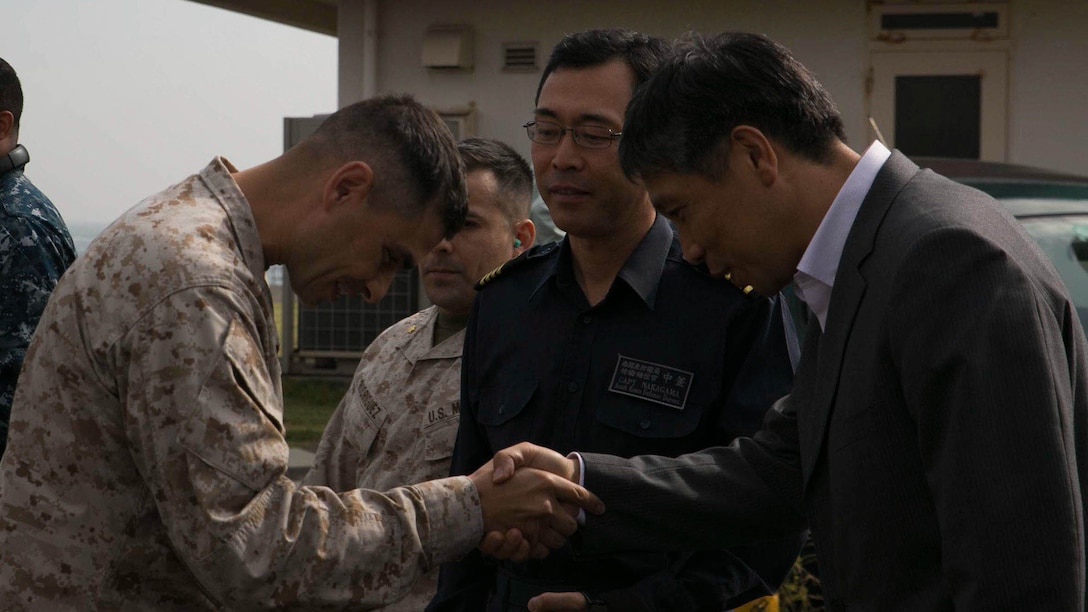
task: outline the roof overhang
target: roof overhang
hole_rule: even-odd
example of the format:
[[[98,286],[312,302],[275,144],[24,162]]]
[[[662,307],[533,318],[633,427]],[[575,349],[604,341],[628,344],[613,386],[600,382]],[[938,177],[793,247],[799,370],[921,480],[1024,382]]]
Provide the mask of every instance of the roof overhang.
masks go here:
[[[337,37],[337,22],[338,4],[337,0],[189,0],[199,3],[311,31]]]

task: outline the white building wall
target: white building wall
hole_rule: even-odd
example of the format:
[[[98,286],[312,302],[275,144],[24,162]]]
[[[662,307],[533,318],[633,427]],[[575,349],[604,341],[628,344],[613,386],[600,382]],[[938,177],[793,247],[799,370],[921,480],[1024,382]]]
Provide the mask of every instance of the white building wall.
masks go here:
[[[1013,162],[1062,170],[1088,176],[1088,0],[1017,0],[1010,3],[1010,23],[1012,43],[1010,51],[1009,144],[1009,160]]]
[[[789,47],[798,59],[814,71],[836,101],[843,116],[850,144],[862,150],[871,137],[866,118],[865,80],[868,64],[868,12],[864,0],[716,0],[712,1],[602,0],[372,0],[378,3],[377,92],[409,92],[437,109],[458,109],[475,102],[477,135],[504,140],[528,156],[528,142],[520,125],[530,118],[540,72],[508,73],[501,70],[502,42],[538,41],[541,69],[552,46],[566,33],[597,27],[626,27],[671,38],[690,30],[706,32],[745,30],[764,33]],[[1009,5],[1009,161],[1088,174],[1088,3],[1084,0],[1010,0]],[[424,33],[429,25],[456,24],[471,25],[475,34],[475,66],[472,71],[440,72],[420,66]],[[353,78],[341,78],[341,84],[357,82],[363,60],[341,52],[341,71],[351,71]],[[340,25],[341,39],[363,35],[362,23]],[[341,0],[341,15],[359,15],[362,11],[345,5],[360,4],[365,0]],[[340,101],[345,104],[359,97],[343,91]],[[359,48],[358,44],[343,39],[341,44]]]

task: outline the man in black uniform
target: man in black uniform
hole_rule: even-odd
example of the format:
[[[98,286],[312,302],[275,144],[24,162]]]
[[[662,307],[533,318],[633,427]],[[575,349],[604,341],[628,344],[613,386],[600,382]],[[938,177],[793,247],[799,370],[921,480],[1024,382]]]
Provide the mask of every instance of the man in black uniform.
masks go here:
[[[789,390],[796,347],[778,302],[747,296],[731,284],[686,263],[672,227],[655,213],[644,188],[625,179],[618,162],[616,141],[622,131],[624,111],[635,87],[648,78],[669,48],[664,41],[629,31],[605,30],[570,35],[556,46],[541,79],[533,121],[526,124],[537,182],[557,226],[568,233],[563,241],[534,248],[483,279],[467,329],[463,360],[461,422],[452,462],[452,474],[470,473],[500,449],[526,440],[564,452],[577,448],[627,456],[650,453],[673,456],[724,443],[757,430],[769,405]],[[743,550],[672,554],[635,551],[615,555],[574,558],[567,547],[543,560],[495,565],[476,553],[443,568],[438,591],[428,610],[524,610],[532,597],[564,591],[561,609],[718,611],[772,592],[793,562],[800,539]]]

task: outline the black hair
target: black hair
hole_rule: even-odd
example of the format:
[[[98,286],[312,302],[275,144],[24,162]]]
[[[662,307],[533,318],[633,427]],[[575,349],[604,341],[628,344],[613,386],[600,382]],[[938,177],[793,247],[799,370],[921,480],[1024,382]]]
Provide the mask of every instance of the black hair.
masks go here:
[[[750,33],[726,33],[706,38],[694,33],[677,43],[671,56],[633,97],[626,111],[624,133],[619,146],[620,163],[628,177],[663,171],[703,174],[715,178],[721,176],[729,134],[737,125],[750,125],[796,154],[820,163],[827,161],[835,139],[845,142],[843,123],[834,102],[815,76],[792,56],[786,48],[764,36]]]
[[[0,111],[10,111],[14,117],[13,128],[18,131],[23,107],[23,94],[20,81],[13,67],[0,57]]]
[[[645,82],[667,56],[670,45],[664,39],[625,29],[614,28],[610,29],[595,29],[567,35],[556,44],[552,51],[539,82],[535,100],[538,101],[542,87],[551,73],[560,68],[585,68],[597,66],[616,60],[621,60],[629,66],[636,77],[632,90]]]
[[[504,213],[511,222],[516,222],[529,216],[532,197],[532,172],[527,161],[510,146],[498,140],[477,138],[468,138],[459,142],[457,146],[467,173],[480,169],[490,171],[494,176],[498,184]]]
[[[357,102],[332,113],[301,146],[318,156],[335,158],[343,162],[362,159],[375,168],[375,201],[406,216],[418,214],[432,207],[436,207],[442,219],[446,236],[452,236],[464,223],[467,205],[463,166],[453,136],[441,118],[409,95],[385,95]]]

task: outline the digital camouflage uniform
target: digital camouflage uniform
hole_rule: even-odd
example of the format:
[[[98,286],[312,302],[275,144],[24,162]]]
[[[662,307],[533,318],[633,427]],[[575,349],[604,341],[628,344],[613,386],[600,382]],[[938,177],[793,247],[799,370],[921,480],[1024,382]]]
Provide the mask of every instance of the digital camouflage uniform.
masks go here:
[[[432,306],[395,324],[381,334],[365,351],[348,392],[327,425],[318,449],[314,467],[303,482],[307,485],[323,485],[338,491],[361,487],[381,490],[448,476],[453,446],[457,433],[460,398],[461,355],[465,330],[459,331],[433,347],[434,326],[438,316],[437,307]],[[408,597],[384,609],[389,611],[418,612],[424,609],[437,589],[437,568],[417,582]]]
[[[0,456],[4,453],[11,405],[21,364],[40,316],[58,280],[75,258],[75,248],[64,221],[49,199],[27,179],[20,168],[0,174]]]
[[[286,475],[288,449],[284,436],[276,334],[261,245],[248,204],[230,174],[234,169],[218,157],[200,173],[144,201],[106,229],[60,282],[31,344],[13,408],[9,454],[0,463],[0,601],[7,610],[181,610],[265,607],[317,609],[371,606],[397,598],[425,571],[472,548],[483,536],[478,494],[468,478],[452,478],[382,493],[358,490],[339,494],[325,487],[297,487]]]

